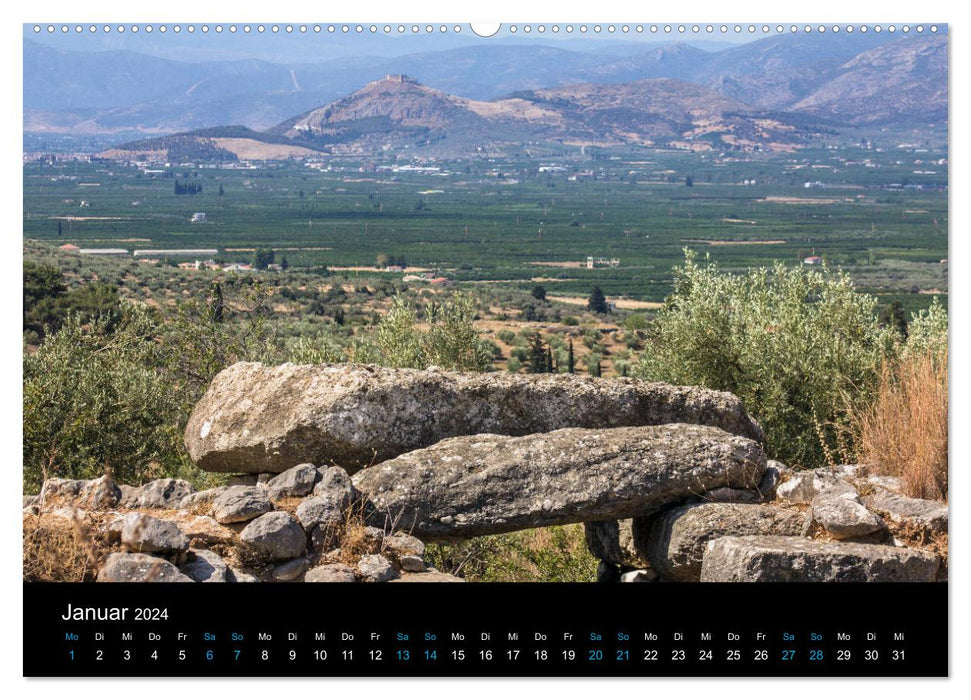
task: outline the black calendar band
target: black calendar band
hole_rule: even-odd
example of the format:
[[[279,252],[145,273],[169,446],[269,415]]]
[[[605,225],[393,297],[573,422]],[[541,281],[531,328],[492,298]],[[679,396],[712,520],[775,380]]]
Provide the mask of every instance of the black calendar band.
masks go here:
[[[947,584],[464,584],[371,585],[367,584],[66,584],[24,583],[25,676],[301,676],[306,677],[439,676],[619,676],[642,677],[715,676],[947,676]]]

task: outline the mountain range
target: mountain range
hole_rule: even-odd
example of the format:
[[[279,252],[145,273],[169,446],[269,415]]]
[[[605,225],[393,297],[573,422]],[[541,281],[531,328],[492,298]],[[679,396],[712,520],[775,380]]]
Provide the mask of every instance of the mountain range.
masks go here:
[[[625,143],[719,142],[739,145],[787,148],[800,143],[812,129],[858,125],[947,124],[947,35],[829,34],[823,35],[783,35],[707,51],[692,43],[618,44],[613,50],[577,51],[550,45],[482,44],[396,57],[347,57],[291,66],[257,60],[182,62],[126,51],[66,51],[26,39],[24,47],[24,130],[28,133],[159,135],[210,129],[206,136],[194,134],[187,138],[239,138],[242,126],[255,141],[318,150],[359,152],[408,146],[453,153],[473,150],[492,152],[503,143],[537,141],[602,144]],[[229,130],[210,131],[225,124],[243,125]]]
[[[337,100],[287,120],[262,133],[240,126],[204,129],[128,143],[104,152],[104,156],[127,159],[153,157],[178,162],[203,160],[266,159],[305,156],[317,152],[366,156],[411,149],[435,157],[494,156],[543,150],[551,145],[675,147],[694,150],[738,149],[792,150],[806,141],[818,129],[797,119],[752,107],[708,88],[676,79],[656,78],[624,83],[583,83],[554,88],[521,91],[493,100],[475,100],[445,93],[402,75],[389,75]]]

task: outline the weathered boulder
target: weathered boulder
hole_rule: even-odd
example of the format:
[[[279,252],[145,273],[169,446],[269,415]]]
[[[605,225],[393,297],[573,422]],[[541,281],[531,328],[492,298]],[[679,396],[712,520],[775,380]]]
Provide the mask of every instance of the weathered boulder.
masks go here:
[[[284,562],[276,566],[271,572],[271,579],[278,581],[294,581],[306,572],[310,565],[309,560],[305,557],[297,557],[297,558]]]
[[[202,549],[189,549],[187,561],[178,568],[181,572],[196,582],[210,582],[219,583],[226,582],[231,580],[229,567],[218,554],[210,550]]]
[[[429,569],[425,571],[417,573],[404,573],[399,578],[393,579],[388,583],[437,583],[441,582],[452,583],[465,583],[465,579],[433,569]]]
[[[108,474],[101,477],[87,481],[81,488],[78,506],[94,510],[101,510],[113,508],[119,503],[122,497],[122,492]]]
[[[884,521],[861,504],[857,496],[850,494],[834,494],[825,492],[816,496],[812,503],[812,518],[836,539],[843,540],[864,537],[886,529]]]
[[[762,480],[758,485],[757,490],[761,495],[764,502],[775,500],[777,496],[776,490],[780,483],[793,472],[791,469],[782,463],[775,460],[768,460],[766,470]]]
[[[83,525],[87,523],[88,519],[88,512],[82,508],[70,505],[63,505],[44,512],[47,517],[64,521],[65,524],[78,525]]]
[[[906,487],[903,480],[898,477],[881,475],[875,475],[869,474],[861,478],[863,483],[874,489],[881,489],[905,496]]]
[[[702,497],[705,502],[720,503],[759,503],[763,500],[760,491],[753,489],[742,489],[727,487],[720,487],[705,493]]]
[[[401,569],[406,572],[411,572],[415,573],[424,571],[427,568],[423,558],[419,556],[411,554],[406,554],[398,556],[398,563]]]
[[[236,569],[230,568],[228,577],[228,581],[242,583],[258,583],[262,580],[257,576],[251,573]]]
[[[779,484],[776,489],[776,497],[780,500],[792,504],[811,504],[814,498],[821,493],[829,493],[833,495],[844,494],[857,494],[856,488],[838,473],[826,468],[791,472],[786,480]]]
[[[48,509],[60,506],[72,506],[76,504],[81,490],[85,484],[85,480],[50,477],[44,481],[39,494],[39,505],[43,508]]]
[[[586,547],[594,557],[613,566],[623,566],[637,568],[648,567],[650,564],[638,543],[646,542],[646,538],[650,528],[651,517],[640,518],[636,517],[619,520],[589,521],[584,523]]]
[[[302,500],[296,511],[296,516],[300,523],[308,532],[319,526],[334,528],[338,527],[343,521],[342,513],[332,500],[324,497],[313,496]]]
[[[948,506],[941,502],[907,497],[881,489],[878,489],[864,499],[865,505],[872,510],[885,516],[894,524],[911,530],[916,534],[925,534],[931,536],[948,533]]]
[[[865,465],[859,464],[841,464],[825,468],[830,472],[848,480],[854,480],[860,478],[866,473],[867,469]]]
[[[121,493],[121,497],[117,505],[124,508],[134,508],[139,494],[139,487],[137,487],[125,484],[119,484],[118,487]]]
[[[771,535],[798,536],[803,528],[804,516],[800,512],[766,505],[719,503],[701,503],[668,510],[654,518],[645,543],[635,536],[635,544],[641,555],[665,581],[696,581],[700,579],[705,547],[710,540],[729,535]]]
[[[229,487],[224,486],[220,486],[192,493],[184,497],[179,504],[180,510],[185,510],[199,514],[211,514],[213,502]]]
[[[195,488],[188,482],[184,480],[167,478],[154,480],[145,484],[139,488],[133,503],[130,507],[152,509],[177,509],[185,497],[195,492]]]
[[[384,544],[387,534],[382,527],[367,526],[363,529],[362,538],[365,545],[372,551],[377,551],[384,548]]]
[[[455,436],[483,434],[524,435],[569,427],[598,428],[684,423],[709,425],[762,442],[763,432],[734,395],[695,387],[680,387],[629,379],[598,379],[568,374],[519,375],[504,373],[468,373],[388,368],[354,364],[265,366],[258,363],[238,363],[219,373],[195,408],[185,428],[185,442],[192,460],[205,470],[221,472],[281,472],[298,463],[336,464],[352,471]]]
[[[228,486],[253,486],[260,485],[264,486],[278,473],[256,472],[251,473],[235,474],[228,476],[227,483]]]
[[[717,538],[708,543],[702,564],[701,581],[708,582],[924,582],[935,580],[940,564],[940,558],[935,554],[921,550],[879,545],[842,542],[827,542],[797,537],[781,537],[746,536]]]
[[[415,537],[404,533],[400,533],[385,537],[384,536],[382,545],[397,556],[401,556],[411,554],[419,557],[423,557],[425,553],[425,545],[422,541]]]
[[[213,502],[213,517],[221,524],[249,521],[273,510],[273,505],[267,497],[264,490],[255,486],[229,486]]]
[[[190,541],[195,540],[207,544],[218,544],[231,543],[235,538],[235,533],[229,528],[219,524],[214,518],[203,515],[196,515],[179,513],[174,519],[180,529]]]
[[[125,548],[132,552],[153,553],[168,553],[182,551],[188,548],[189,540],[180,530],[177,524],[171,521],[161,519],[142,513],[131,513],[124,518],[121,534],[121,542]]]
[[[265,487],[270,498],[276,500],[286,497],[295,497],[304,496],[312,492],[316,483],[320,478],[320,473],[313,464],[300,464],[285,471],[275,476],[265,483]]]
[[[274,511],[260,516],[248,524],[240,534],[240,540],[258,554],[275,561],[296,558],[305,551],[307,542],[306,534],[300,524],[284,511]]]
[[[91,510],[101,510],[113,508],[122,500],[122,491],[107,474],[93,480],[80,480],[52,478],[45,480],[36,503],[43,509],[49,509],[60,506],[68,506],[79,507]]]
[[[192,583],[192,579],[178,570],[174,565],[162,558],[146,554],[134,553],[113,553],[108,556],[105,564],[99,572],[97,578],[98,582],[119,583],[146,582],[185,582]]]
[[[386,582],[398,577],[399,575],[392,563],[385,557],[379,554],[364,555],[359,561],[357,566],[363,579],[367,582]]]
[[[304,578],[304,582],[350,583],[357,581],[357,576],[351,567],[341,564],[328,564],[316,567],[307,572]]]
[[[357,491],[366,496],[374,510],[368,517],[377,526],[391,521],[396,527],[420,537],[469,537],[558,524],[639,516],[718,486],[750,487],[762,478],[766,459],[758,442],[706,426],[675,424],[595,430],[571,428],[522,437],[481,435],[447,439],[429,448],[419,449],[357,473],[352,480]]]
[[[351,506],[355,495],[353,485],[350,477],[344,469],[334,466],[319,468],[319,479],[315,485],[313,491],[314,496],[330,500],[338,509],[343,510]]]
[[[121,537],[124,526],[126,515],[113,510],[107,514],[102,523],[102,529],[109,544],[117,544],[121,542]]]

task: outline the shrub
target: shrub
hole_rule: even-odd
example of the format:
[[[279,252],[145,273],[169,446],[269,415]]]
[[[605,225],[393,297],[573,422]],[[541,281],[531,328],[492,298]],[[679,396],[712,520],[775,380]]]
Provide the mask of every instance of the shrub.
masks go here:
[[[848,276],[825,268],[814,270],[776,265],[771,269],[756,269],[743,274],[721,274],[714,263],[698,264],[693,253],[686,251],[685,265],[675,270],[675,290],[658,313],[648,342],[633,373],[646,379],[704,386],[737,394],[765,429],[768,454],[793,465],[814,466],[845,457],[850,453],[847,406],[870,394],[879,381],[881,364],[897,350],[896,331],[878,324],[876,299],[856,291]]]
[[[39,516],[29,515],[23,517],[23,576],[25,581],[70,582],[94,581],[109,552],[109,546],[104,533],[98,533],[92,525],[80,519],[69,521],[59,517],[48,515]]]
[[[297,364],[317,364],[338,363],[346,361],[347,357],[345,350],[335,339],[325,334],[312,338],[302,336],[291,340],[286,347],[285,352],[287,361]]]
[[[376,330],[377,345],[380,350],[380,363],[393,367],[408,367],[421,369],[434,366],[455,370],[487,371],[492,368],[493,351],[488,343],[480,339],[474,325],[476,311],[473,299],[463,294],[457,294],[443,302],[433,302],[425,309],[431,327],[426,332],[418,327],[417,314],[401,296],[393,298],[390,310],[380,322]]]
[[[121,318],[120,300],[115,286],[99,282],[88,283],[69,291],[60,270],[54,266],[36,264],[25,260],[23,271],[24,283],[24,300],[23,327],[29,342],[40,342],[48,331],[57,331],[68,316],[75,315],[86,321],[100,315],[108,325],[116,324]]]
[[[940,357],[944,352],[945,359],[948,345],[948,319],[947,312],[936,297],[928,309],[918,312],[909,325],[907,342],[903,347],[903,355],[914,354],[920,355],[929,354],[935,357]]]
[[[174,314],[161,329],[166,350],[167,365],[185,402],[186,417],[218,372],[239,361],[258,361],[272,363],[282,360],[284,354],[281,340],[278,336],[276,327],[267,322],[269,292],[260,283],[249,278],[238,280],[226,280],[221,287],[214,286],[207,297],[189,299],[178,304]],[[221,311],[213,313],[217,303]]]
[[[624,322],[624,327],[629,331],[645,330],[649,324],[648,320],[645,314],[641,313],[633,313],[628,315]]]
[[[872,472],[901,478],[909,495],[916,497],[946,500],[948,493],[948,379],[947,316],[937,303],[914,319],[910,337],[897,362],[888,362],[883,365],[875,400],[859,413],[856,428],[860,460]]]
[[[431,305],[429,312],[431,326],[426,343],[429,364],[449,369],[462,370],[486,371],[492,368],[493,353],[488,343],[480,339],[474,325],[476,310],[474,302],[468,295],[456,294],[449,300]]]
[[[23,379],[24,490],[36,493],[45,477],[95,478],[109,469],[117,480],[127,483],[137,482],[153,463],[168,462],[177,465],[181,448],[180,399],[164,369],[163,347],[155,338],[156,322],[146,311],[135,307],[128,309],[118,327],[110,333],[106,320],[99,318],[87,325],[74,315],[33,354],[24,356]]]
[[[417,326],[417,315],[404,297],[396,296],[392,300],[390,309],[377,326],[376,332],[377,344],[380,350],[384,364],[393,367],[425,367],[427,362],[422,341],[422,336]]]

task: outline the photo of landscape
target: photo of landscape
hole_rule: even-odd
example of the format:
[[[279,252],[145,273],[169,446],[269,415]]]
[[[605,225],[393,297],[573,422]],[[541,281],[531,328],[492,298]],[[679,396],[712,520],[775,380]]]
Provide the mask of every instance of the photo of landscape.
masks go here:
[[[946,25],[662,27],[626,25],[506,25],[486,39],[463,25],[163,25],[28,25],[23,27],[23,577],[25,582],[617,582],[934,582],[948,579],[948,31]]]

